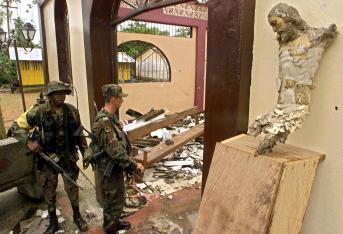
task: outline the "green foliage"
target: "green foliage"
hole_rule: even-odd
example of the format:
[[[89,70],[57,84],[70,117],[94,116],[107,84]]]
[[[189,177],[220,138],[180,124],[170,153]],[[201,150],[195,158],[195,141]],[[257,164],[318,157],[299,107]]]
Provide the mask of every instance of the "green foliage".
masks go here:
[[[6,15],[6,7],[3,6],[7,5],[7,1],[8,3],[8,5],[11,6],[15,6],[14,3],[17,4],[17,3],[21,3],[21,0],[2,0],[1,3],[2,7],[0,7],[0,26],[3,26],[3,23],[8,20],[7,19],[8,16],[11,22],[12,14],[12,10],[9,11],[9,16]]]
[[[176,32],[175,36],[178,37],[190,37],[191,35],[191,27],[181,27],[183,28],[178,28],[176,31]]]
[[[163,31],[156,27],[149,27],[148,28],[147,23],[134,21],[136,22],[133,22],[131,23],[120,31],[124,32],[139,33],[145,34],[160,35],[168,36],[171,34],[167,31]]]
[[[27,47],[27,44],[25,39],[22,33],[22,31],[24,24],[23,20],[20,17],[13,19],[14,23],[15,37],[17,40],[17,46],[20,47]]]
[[[135,59],[151,48],[153,47],[153,45],[149,43],[141,41],[128,41],[118,46],[118,51],[123,52],[124,52],[134,59]]]
[[[10,60],[8,56],[5,53],[1,52],[0,53],[0,85],[5,84],[10,84],[14,78],[15,80],[16,78],[16,69],[15,62]]]

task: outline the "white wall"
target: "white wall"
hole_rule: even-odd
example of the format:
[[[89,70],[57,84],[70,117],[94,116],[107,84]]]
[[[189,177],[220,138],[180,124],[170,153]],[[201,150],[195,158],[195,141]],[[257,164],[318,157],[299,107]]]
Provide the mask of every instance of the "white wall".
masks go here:
[[[90,129],[90,117],[89,113],[88,92],[86,69],[85,53],[84,42],[83,23],[82,16],[81,0],[67,0],[67,2],[69,17],[70,48],[71,54],[72,67],[73,85],[76,87],[78,95],[78,103],[82,122],[84,126],[88,129]],[[69,96],[68,101],[76,106],[76,95],[72,96]]]
[[[139,40],[151,43],[157,47],[162,51],[169,61],[171,69],[171,82],[130,83],[122,84],[123,90],[130,95],[125,99],[120,111],[121,118],[126,119],[129,117],[124,113],[130,108],[134,109],[142,113],[148,112],[152,107],[156,109],[165,108],[172,112],[180,111],[194,106],[195,93],[196,47],[196,32],[193,31],[193,38],[183,38],[131,33],[118,33],[118,45],[131,40]]]
[[[46,41],[47,53],[48,65],[48,69],[49,77],[50,81],[59,79],[58,60],[57,54],[56,35],[55,24],[54,11],[55,1],[53,0],[49,0],[51,1],[48,1],[44,8],[43,13],[44,11],[44,19],[45,29]]]
[[[289,137],[288,143],[325,153],[327,157],[319,166],[304,221],[302,233],[311,234],[334,234],[343,233],[343,141],[342,137],[343,129],[343,97],[342,93],[343,87],[343,40],[342,36],[343,30],[343,0],[284,0],[283,2],[296,7],[308,24],[315,27],[327,26],[332,23],[336,23],[341,34],[334,43],[325,53],[316,75],[317,85],[316,89],[312,91],[311,114],[305,121],[304,127]],[[275,81],[278,74],[278,45],[275,34],[268,24],[267,17],[269,10],[280,1],[274,0],[257,0],[256,6],[255,25],[254,58],[253,62],[250,104],[250,123],[259,114],[263,114],[270,111],[276,103],[277,97],[276,83]]]

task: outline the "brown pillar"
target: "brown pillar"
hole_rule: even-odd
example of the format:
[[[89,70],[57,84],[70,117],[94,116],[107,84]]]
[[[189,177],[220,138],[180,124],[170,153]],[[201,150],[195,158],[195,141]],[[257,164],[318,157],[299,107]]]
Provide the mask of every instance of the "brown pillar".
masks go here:
[[[89,95],[89,99],[91,122],[93,122],[95,116],[94,101],[95,101],[99,109],[103,106],[103,99],[101,91],[101,87],[102,85],[115,82],[115,76],[113,73],[115,68],[112,67],[113,55],[113,51],[116,46],[112,36],[113,30],[111,24],[112,19],[117,16],[120,0],[82,0],[82,7],[83,21],[86,64],[87,80]]]
[[[250,86],[251,79],[252,57],[254,29],[254,22],[255,0],[212,0],[208,2],[209,12],[207,66],[206,91],[206,104],[205,119],[206,117],[204,140],[205,147],[204,152],[203,187],[205,186],[216,142],[219,142],[223,140],[247,131],[249,110]]]

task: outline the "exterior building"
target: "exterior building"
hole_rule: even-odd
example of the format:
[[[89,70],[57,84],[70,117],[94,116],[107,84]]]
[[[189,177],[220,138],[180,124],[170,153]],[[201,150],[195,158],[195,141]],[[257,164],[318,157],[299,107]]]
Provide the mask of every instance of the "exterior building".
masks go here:
[[[130,0],[128,5],[123,3],[118,5],[120,1],[88,0],[43,0],[39,3],[42,28],[42,35],[44,47],[45,75],[50,80],[61,80],[72,84],[78,90],[67,101],[79,105],[82,120],[88,128],[95,115],[94,103],[100,108],[103,103],[101,92],[101,86],[106,83],[122,83],[123,88],[129,95],[125,100],[121,109],[121,118],[126,118],[125,113],[127,109],[131,108],[143,113],[153,108],[166,108],[172,112],[178,111],[196,105],[202,110],[204,106],[205,47],[207,24],[207,6],[193,2],[157,9],[136,16],[130,20],[189,27],[192,33],[191,38],[126,32],[118,32],[114,38],[110,37],[116,28],[116,26],[108,27],[114,19],[128,15],[134,11],[133,6],[138,3]],[[117,59],[117,67],[113,66],[115,47],[130,41],[140,41],[151,44],[160,51],[156,53],[168,66],[161,65],[160,72],[155,67],[154,74],[149,74],[151,81],[157,80],[157,73],[169,74],[167,78],[157,82],[136,82],[143,73],[148,74],[153,66],[158,67],[157,63],[150,60],[145,60],[143,64],[133,65],[131,59],[138,60],[129,54],[119,53]],[[118,12],[112,12],[117,6]],[[147,53],[139,58],[147,57]]]
[[[22,48],[18,48],[18,52],[20,68],[22,77],[23,86],[41,86],[45,84],[43,72],[42,54],[40,48],[35,48],[31,51],[27,51]],[[15,56],[15,52],[13,47],[10,47],[9,51],[10,55],[10,59],[15,61],[16,60]]]
[[[134,74],[135,70],[135,60],[124,52],[118,52],[118,79],[119,83],[121,83],[130,82],[132,78],[132,74]]]
[[[171,72],[171,82],[133,83],[123,83],[125,91],[129,93],[130,99],[125,100],[123,111],[129,106],[142,112],[152,106],[157,108],[163,104],[171,110],[203,102],[204,96],[204,80],[206,57],[207,23],[207,19],[202,19],[202,11],[192,10],[192,5],[169,7],[135,16],[137,20],[192,26],[193,38],[170,38],[163,36],[126,33],[120,33],[114,40],[110,40],[113,30],[110,26],[112,22],[134,11],[128,5],[119,7],[119,1],[109,0],[42,0],[40,5],[42,22],[46,47],[44,53],[46,59],[45,70],[49,80],[59,79],[61,61],[70,61],[70,71],[73,85],[78,88],[81,119],[88,128],[94,113],[93,102],[101,103],[101,95],[100,86],[105,83],[109,83],[113,78],[112,74],[113,54],[111,49],[114,41],[119,45],[128,41],[139,40],[148,42],[161,49],[170,62]],[[236,1],[210,0],[209,5],[209,20],[207,78],[206,87],[206,109],[204,175],[211,162],[211,150],[209,146],[210,140],[214,148],[215,143],[235,135],[246,132],[248,124],[259,114],[268,112],[276,102],[276,94],[275,79],[278,74],[278,44],[266,18],[270,9],[280,1],[273,0],[248,0]],[[324,233],[341,233],[343,229],[343,208],[342,204],[343,188],[342,180],[343,166],[341,135],[343,128],[342,96],[341,67],[343,42],[340,36],[326,52],[317,74],[319,81],[318,87],[313,92],[311,107],[311,115],[307,118],[303,127],[289,138],[289,143],[325,153],[327,157],[319,166],[301,233],[319,234]],[[286,0],[282,2],[295,6],[306,21],[312,26],[318,27],[336,23],[340,32],[343,30],[343,15],[341,11],[343,4],[341,0],[322,1]],[[63,50],[56,44],[69,45],[69,50]],[[72,96],[69,101],[76,103],[76,97]],[[192,18],[194,11],[198,17]],[[132,4],[136,1],[126,1]],[[64,60],[57,58],[63,56]]]

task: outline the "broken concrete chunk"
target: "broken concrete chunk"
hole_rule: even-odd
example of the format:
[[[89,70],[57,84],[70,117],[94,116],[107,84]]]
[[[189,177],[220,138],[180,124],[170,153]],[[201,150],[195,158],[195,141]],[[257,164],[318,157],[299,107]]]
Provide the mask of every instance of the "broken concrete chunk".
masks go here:
[[[148,181],[146,183],[142,183],[136,184],[137,188],[141,189],[145,189],[147,186],[148,184],[148,186],[152,185],[152,183]]]
[[[187,158],[189,156],[187,152],[185,151],[184,151],[178,156],[181,158]]]
[[[151,138],[152,137],[156,137],[160,139],[162,139],[162,137],[165,130],[166,132],[166,129],[164,128],[160,129],[159,129],[150,133]]]
[[[171,167],[172,170],[174,171],[178,171],[182,169],[182,165],[179,165]]]
[[[32,218],[25,220],[20,222],[20,226],[21,228],[20,233],[25,233],[29,234],[34,233],[43,233],[45,232],[47,227],[49,224],[49,220],[47,219],[43,219],[40,217],[33,216]]]
[[[60,209],[56,209],[56,215],[59,216],[61,215],[61,213]]]
[[[39,217],[43,216],[42,215],[42,210],[40,209],[39,208],[36,212],[36,216]]]
[[[58,223],[60,224],[66,221],[65,220],[63,217],[59,217],[58,219]]]
[[[194,164],[193,160],[188,160],[186,161],[166,161],[164,162],[164,166],[170,167],[177,166],[193,166]]]
[[[48,217],[48,210],[43,210],[45,211],[42,211],[41,217],[44,219]]]

